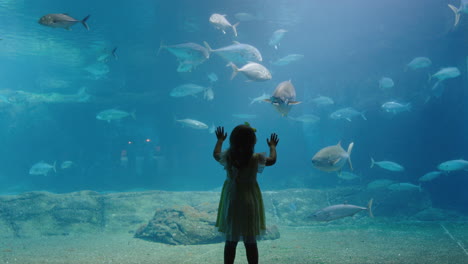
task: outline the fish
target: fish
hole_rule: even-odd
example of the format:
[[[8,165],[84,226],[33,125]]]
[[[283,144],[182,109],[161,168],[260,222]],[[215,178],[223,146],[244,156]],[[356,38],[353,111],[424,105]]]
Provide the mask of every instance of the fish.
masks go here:
[[[347,108],[342,108],[330,114],[330,118],[337,120],[344,119],[350,122],[353,120],[351,118],[355,116],[360,116],[364,119],[362,120],[367,120],[363,112],[360,112],[351,107],[345,107]]]
[[[409,183],[403,182],[405,183],[394,183],[387,186],[387,189],[394,191],[408,191],[419,190],[419,192],[422,192],[422,189],[420,185],[416,185]]]
[[[257,118],[257,115],[251,114],[232,114],[232,118],[233,117],[241,119],[253,119]]]
[[[136,112],[131,112],[131,113],[124,111],[116,109],[108,109],[100,112],[96,115],[96,119],[106,121],[110,123],[111,121],[115,120],[119,120],[127,117],[130,116],[134,119],[136,118],[135,113]]]
[[[432,64],[431,60],[429,58],[425,57],[417,57],[413,59],[406,65],[406,67],[407,69],[416,70],[418,69],[430,67]]]
[[[98,80],[101,79],[106,78],[108,73],[110,72],[110,68],[109,67],[106,63],[102,62],[96,62],[84,68],[84,70],[88,72],[90,74],[90,78],[94,80]]]
[[[319,96],[315,98],[310,101],[318,107],[322,107],[332,105],[334,104],[334,102],[332,98],[324,96]]]
[[[108,50],[104,50],[104,53],[100,55],[97,59],[98,63],[99,62],[105,63],[108,62],[111,56],[116,60],[118,60],[118,57],[116,53],[117,47],[114,48],[114,49],[109,52]]]
[[[209,21],[215,28],[222,31],[224,35],[225,33],[226,35],[226,30],[227,28],[231,28],[233,31],[235,37],[237,37],[237,31],[236,27],[240,24],[238,23],[237,23],[233,25],[226,19],[226,15],[216,14],[217,13],[210,15]]]
[[[461,12],[462,13],[468,14],[468,0],[461,0],[460,2],[460,6],[461,7],[457,8],[449,3],[448,6],[454,13],[455,15],[454,23],[454,27],[455,27],[459,24]]]
[[[449,171],[466,170],[468,171],[468,161],[462,159],[458,159],[456,160],[451,160],[443,162],[440,164],[439,164],[437,168],[442,171],[451,172]]]
[[[441,69],[430,77],[432,78],[436,78],[439,82],[448,79],[455,78],[459,76],[460,76],[460,70],[456,67],[447,67]]]
[[[183,84],[176,87],[171,90],[170,95],[172,97],[178,98],[181,97],[190,96],[188,95],[194,96],[197,94],[204,92],[206,96],[207,91],[211,88],[207,88],[196,84],[190,83],[186,83],[188,84]]]
[[[422,182],[426,182],[431,181],[437,178],[443,174],[443,172],[439,171],[433,171],[428,173],[427,173],[419,178],[418,181]]]
[[[38,23],[42,25],[54,28],[63,28],[67,30],[70,30],[71,26],[75,25],[77,23],[82,23],[83,26],[89,31],[89,27],[86,22],[89,19],[90,15],[87,16],[81,20],[78,20],[68,15],[68,14],[63,13],[61,14],[48,14],[43,16],[39,19]]]
[[[385,103],[380,107],[384,110],[384,111],[395,114],[407,111],[410,111],[412,106],[411,103],[401,103],[394,101],[390,101]]]
[[[206,91],[205,89],[204,95],[205,96],[203,96],[205,100],[210,101],[212,101],[214,98],[214,92],[212,88],[213,87],[209,87]]]
[[[324,221],[328,222],[334,220],[350,216],[353,216],[359,212],[364,210],[368,211],[370,217],[373,218],[374,216],[372,210],[373,199],[370,199],[368,203],[367,207],[363,207],[349,204],[341,204],[329,206],[321,209],[315,212],[307,218],[316,221]]]
[[[361,177],[351,172],[346,171],[342,171],[338,176],[339,178],[347,181],[351,181],[359,178]]]
[[[248,79],[248,81],[258,81],[256,82],[269,80],[273,77],[272,76],[270,72],[267,68],[260,64],[255,62],[250,62],[240,68],[238,68],[234,63],[230,63],[227,65],[232,67],[233,72],[231,76],[231,80],[236,76],[238,72],[240,72],[245,75]]]
[[[294,121],[301,122],[307,124],[313,124],[318,122],[319,120],[320,122],[320,117],[317,116],[312,114],[306,114],[304,115],[303,115],[295,117],[288,116],[288,118]]]
[[[249,62],[262,62],[263,58],[260,52],[257,48],[253,46],[248,44],[244,44],[236,41],[231,45],[217,49],[212,49],[209,44],[205,40],[204,44],[206,48],[210,53],[214,53],[220,56],[228,62],[231,62],[236,64],[241,65],[245,64]]]
[[[47,176],[47,175],[51,170],[55,170],[53,171],[56,172],[56,162],[53,163],[53,165],[48,164],[43,161],[40,161],[35,164],[30,168],[29,173],[31,175],[42,175]]]
[[[261,93],[263,94],[259,96],[252,99],[248,98],[251,100],[250,104],[253,105],[251,104],[256,103],[259,102],[257,103],[266,102],[263,100],[271,98],[269,97],[271,96],[265,93]]]
[[[213,72],[212,72],[207,75],[207,76],[210,82],[210,83],[214,83],[218,81],[218,76]]]
[[[313,156],[312,161],[313,166],[318,169],[322,171],[329,172],[333,172],[335,171],[339,173],[344,165],[345,165],[347,161],[352,171],[353,169],[350,157],[354,144],[353,142],[350,143],[346,152],[341,145],[341,141],[335,145],[326,147],[320,150]]]
[[[280,44],[280,42],[283,38],[285,34],[286,32],[287,34],[287,30],[281,29],[275,30],[271,37],[269,41],[269,46],[271,46],[275,48],[276,49],[278,49],[278,47]]]
[[[48,93],[34,93],[18,90],[12,94],[8,96],[8,102],[12,104],[33,103],[80,103],[89,102],[92,98],[92,96],[86,92],[86,87],[83,87],[78,90],[78,92],[74,94]]]
[[[382,77],[379,81],[379,88],[382,89],[388,89],[393,87],[394,86],[394,82],[391,78],[387,77]]]
[[[372,157],[371,159],[371,163],[370,168],[373,168],[375,164],[376,165],[382,168],[390,171],[399,172],[404,171],[404,167],[400,165],[397,163],[390,161],[380,161],[376,162]]]
[[[395,182],[394,181],[386,179],[379,179],[381,180],[376,180],[371,182],[367,184],[367,189],[372,190],[381,189],[385,188],[391,184]]]
[[[192,119],[186,118],[188,119],[184,119],[174,120],[177,122],[181,123],[183,127],[186,126],[195,129],[200,129],[200,130],[204,129],[208,129],[210,127],[204,123],[200,121]]]
[[[186,43],[171,45],[164,45],[162,41],[158,50],[158,54],[164,49],[168,51],[176,57],[179,63],[177,70],[177,72],[190,72],[196,68],[199,65],[206,61],[210,56],[209,50],[202,46],[198,44],[190,42]]]
[[[72,161],[63,161],[61,164],[60,168],[63,169],[67,169],[71,168],[75,166],[75,163]]]
[[[304,57],[304,55],[300,54],[290,54],[277,60],[273,62],[272,61],[272,65],[277,66],[283,66],[288,65],[292,63],[303,59]]]
[[[289,81],[285,81],[278,84],[273,93],[270,99],[265,99],[264,101],[271,103],[278,112],[283,116],[287,116],[293,105],[296,105],[301,103],[300,101],[296,101],[296,93],[295,88],[290,80]]]

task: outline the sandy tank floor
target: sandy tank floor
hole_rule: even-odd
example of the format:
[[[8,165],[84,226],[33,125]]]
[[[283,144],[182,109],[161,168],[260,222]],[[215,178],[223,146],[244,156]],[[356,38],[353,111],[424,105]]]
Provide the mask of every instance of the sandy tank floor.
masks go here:
[[[457,264],[468,263],[468,252],[462,249],[468,247],[468,223],[438,222],[412,222],[386,223],[381,221],[368,224],[350,225],[326,224],[304,227],[294,227],[280,226],[281,238],[275,241],[259,241],[260,263],[280,264],[305,263],[413,263],[450,263]],[[129,234],[98,233],[93,235],[50,236],[38,238],[24,238],[4,239],[0,240],[0,263],[38,264],[43,263],[93,264],[104,263],[152,264],[157,263],[223,263],[223,243],[191,246],[174,246],[146,241],[134,238]],[[247,263],[243,244],[239,244],[235,263]]]

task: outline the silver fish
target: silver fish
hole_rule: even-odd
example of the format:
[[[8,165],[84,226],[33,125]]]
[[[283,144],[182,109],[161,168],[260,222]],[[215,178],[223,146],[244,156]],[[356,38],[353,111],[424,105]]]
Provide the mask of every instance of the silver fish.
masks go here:
[[[188,42],[190,43],[185,43],[173,45],[165,45],[161,43],[158,53],[159,54],[161,50],[165,49],[175,56],[179,62],[179,65],[177,69],[178,72],[189,72],[191,71],[208,59],[209,59],[210,55],[209,51],[204,47],[195,43]]]
[[[86,22],[89,19],[90,15],[86,16],[83,20],[78,20],[68,15],[69,14],[62,14],[48,14],[43,16],[39,19],[38,23],[45,26],[56,28],[63,28],[69,30],[71,26],[75,25],[77,23],[82,23],[84,27],[89,31],[89,27]]]
[[[418,70],[416,69],[426,68],[432,65],[432,63],[430,59],[426,57],[416,57],[408,63],[406,67],[412,70]]]
[[[269,70],[261,64],[253,62],[251,62],[239,68],[233,63],[229,63],[228,66],[231,66],[233,72],[231,76],[231,80],[236,76],[238,72],[240,72],[246,76],[249,80],[250,81],[265,81],[269,80],[273,77],[272,76]]]
[[[71,168],[75,166],[75,163],[72,161],[63,161],[61,164],[60,168],[63,169],[67,169]]]
[[[273,62],[272,61],[272,65],[277,66],[283,66],[288,65],[292,63],[303,59],[304,57],[304,55],[300,54],[290,54],[277,60]]]
[[[380,161],[376,162],[372,157],[371,159],[371,163],[370,168],[373,168],[375,164],[376,165],[382,168],[390,171],[399,172],[404,171],[404,167],[397,163],[390,161]]]
[[[461,0],[460,3],[460,7],[458,8],[450,4],[448,4],[448,7],[453,11],[455,15],[454,24],[455,27],[459,24],[461,12],[462,13],[468,14],[468,0]]]
[[[270,99],[265,99],[265,101],[270,102],[275,108],[282,116],[287,116],[293,105],[296,105],[302,102],[296,100],[296,92],[294,87],[290,80],[289,81],[285,81],[278,84],[273,93]]]
[[[252,104],[258,102],[258,103],[265,102],[265,100],[270,98],[270,95],[269,95],[265,93],[263,93],[263,94],[259,96],[252,99],[249,100],[251,100],[250,104]]]
[[[332,98],[324,96],[319,96],[315,98],[310,101],[318,107],[322,107],[332,105],[334,104],[334,102]]]
[[[226,34],[226,29],[228,28],[232,28],[234,34],[237,38],[237,31],[236,27],[237,27],[239,23],[234,24],[236,25],[231,25],[231,23],[226,19],[226,15],[222,15],[218,14],[214,13],[216,14],[212,14],[209,19],[209,22],[215,26],[215,27],[223,32],[223,34]]]
[[[131,112],[131,113],[124,111],[116,109],[109,109],[102,111],[97,114],[96,119],[105,121],[110,122],[113,120],[119,120],[129,116],[132,116],[135,120],[135,112]]]
[[[204,123],[197,120],[191,119],[182,119],[178,120],[174,120],[177,122],[181,123],[183,127],[184,126],[185,126],[196,129],[208,129],[208,125],[207,125]]]
[[[441,69],[430,77],[438,79],[438,81],[441,81],[452,78],[456,78],[456,77],[460,76],[460,70],[456,67],[447,67]]]
[[[468,161],[460,159],[456,160],[450,160],[442,163],[438,165],[438,169],[442,171],[448,171],[446,172],[461,170],[468,170]]]
[[[337,120],[344,119],[351,122],[352,120],[351,118],[356,116],[360,116],[365,120],[367,120],[363,112],[360,112],[351,107],[346,107],[348,108],[344,108],[337,110],[334,112],[330,114],[330,118]]]
[[[304,115],[303,115],[295,117],[288,116],[288,118],[295,121],[300,122],[307,124],[313,124],[318,122],[319,120],[320,122],[320,117],[317,116],[312,114],[306,114]]]
[[[374,217],[372,212],[372,208],[373,198],[368,203],[367,207],[362,207],[354,205],[348,204],[341,204],[329,206],[319,210],[310,215],[309,219],[316,221],[326,221],[326,222],[346,217],[352,216],[361,211],[367,210],[370,217]]]
[[[427,173],[418,179],[421,182],[426,182],[431,181],[437,178],[443,174],[443,172],[439,171],[434,171]]]
[[[353,142],[350,143],[346,152],[341,145],[341,140],[337,145],[329,146],[324,148],[320,150],[313,156],[312,161],[313,166],[318,169],[327,172],[340,171],[345,164],[347,160],[348,161],[350,168],[353,169],[350,157],[354,144]]]
[[[394,101],[390,101],[385,103],[380,107],[385,111],[394,114],[412,110],[411,109],[411,103],[401,103]]]
[[[282,40],[284,36],[287,31],[288,30],[280,29],[274,32],[269,41],[269,46],[271,46],[275,48],[276,49],[278,49],[279,44],[281,40]]]
[[[208,43],[204,42],[206,49],[211,53],[216,53],[228,62],[231,62],[236,64],[241,65],[245,64],[249,62],[262,62],[262,56],[259,50],[253,46],[248,44],[245,44],[234,41],[234,44],[224,47],[217,49],[212,49]]]
[[[394,82],[391,78],[387,77],[382,77],[379,81],[379,88],[382,89],[388,89],[393,87],[394,86]]]
[[[368,184],[367,185],[367,189],[372,190],[387,188],[390,184],[394,183],[394,181],[386,179],[379,179],[381,180],[376,180],[371,182]]]
[[[42,175],[47,176],[47,175],[51,170],[55,170],[53,171],[56,172],[56,162],[52,165],[49,164],[44,162],[45,161],[40,161],[32,166],[29,171],[29,174],[32,175]]]
[[[188,83],[187,84],[183,84],[176,87],[171,90],[170,95],[172,97],[183,97],[191,95],[195,95],[199,93],[205,92],[209,89],[207,88],[196,84]]]
[[[351,181],[359,178],[361,177],[351,172],[346,171],[342,171],[338,176],[339,178],[347,181]]]
[[[396,191],[408,191],[419,190],[419,192],[422,192],[422,189],[420,185],[416,185],[409,183],[403,182],[405,183],[395,183],[391,184],[387,187],[389,190]]]

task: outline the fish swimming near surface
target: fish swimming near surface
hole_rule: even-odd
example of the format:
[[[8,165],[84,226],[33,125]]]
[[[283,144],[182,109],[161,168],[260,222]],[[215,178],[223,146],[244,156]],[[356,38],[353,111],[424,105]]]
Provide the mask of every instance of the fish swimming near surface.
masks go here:
[[[322,171],[329,172],[335,172],[341,173],[342,168],[347,161],[352,171],[353,169],[350,157],[354,144],[353,142],[350,143],[346,152],[341,145],[341,141],[335,145],[326,147],[320,150],[313,156],[312,161],[313,166],[318,169]]]
[[[387,189],[394,191],[412,191],[417,190],[422,193],[422,189],[420,185],[415,185],[411,183],[407,183],[405,182],[403,183],[394,183],[387,186]]]
[[[454,27],[455,27],[459,24],[461,12],[462,13],[468,14],[468,0],[461,0],[460,2],[460,6],[461,7],[457,8],[449,3],[448,6],[454,13],[455,15],[454,23]]]
[[[52,169],[55,173],[56,171],[56,162],[53,163],[53,165],[48,164],[43,161],[40,161],[32,166],[29,171],[29,174],[32,175],[42,175],[47,176],[47,175]]]
[[[337,120],[344,119],[350,122],[351,122],[353,117],[358,116],[360,116],[364,119],[362,120],[367,120],[363,112],[360,112],[355,109],[351,107],[345,107],[347,108],[342,108],[330,114],[330,118]]]
[[[350,216],[353,216],[359,212],[364,211],[368,211],[370,217],[374,217],[372,210],[373,198],[368,203],[367,207],[363,207],[349,204],[341,204],[329,206],[321,209],[311,214],[308,218],[315,221],[323,221],[327,222],[338,219]]]
[[[89,19],[90,15],[87,16],[81,20],[78,20],[68,15],[68,14],[63,13],[61,14],[48,14],[43,16],[39,19],[38,23],[45,26],[56,28],[63,28],[67,30],[70,30],[71,26],[75,25],[77,23],[82,23],[83,26],[89,31],[89,27],[86,22]]]
[[[292,63],[303,59],[304,57],[304,55],[300,54],[290,54],[277,60],[272,62],[272,65],[277,66],[283,66],[288,65]]]
[[[404,167],[397,163],[390,161],[380,161],[376,162],[372,157],[371,159],[371,163],[370,168],[373,168],[375,164],[376,165],[382,168],[390,171],[399,172],[404,171]]]
[[[407,111],[409,112],[411,109],[411,103],[401,103],[394,101],[390,101],[383,104],[382,104],[381,108],[386,112],[392,113],[395,114]]]
[[[199,65],[206,61],[210,56],[210,52],[206,48],[202,46],[192,42],[173,45],[165,45],[161,41],[160,47],[157,54],[159,54],[161,50],[165,49],[175,56],[179,63],[177,70],[177,72],[190,72],[194,69]]]
[[[212,49],[208,43],[204,42],[205,47],[210,53],[214,53],[220,56],[228,62],[234,63],[238,65],[242,65],[251,62],[261,62],[263,59],[261,54],[259,50],[255,47],[251,45],[247,44],[240,43],[234,40],[233,44],[228,46],[217,49]]]
[[[199,129],[201,130],[210,128],[206,124],[200,121],[192,119],[181,119],[177,120],[178,119],[174,120],[179,123],[184,127],[186,126],[195,129]]]
[[[275,48],[276,49],[278,49],[278,47],[280,44],[280,43],[284,36],[287,32],[287,30],[281,29],[277,29],[272,35],[269,41],[269,46],[271,46]]]
[[[379,88],[381,89],[385,89],[383,90],[388,89],[394,87],[394,82],[391,78],[387,77],[382,77],[379,81]]]
[[[295,88],[290,80],[289,81],[285,81],[278,84],[270,99],[265,99],[264,101],[271,103],[278,112],[283,116],[287,116],[293,105],[296,105],[301,103],[300,101],[296,101],[296,93]]]
[[[439,164],[437,168],[442,171],[451,172],[449,171],[466,170],[468,171],[468,161],[462,159],[459,159],[455,160],[450,160]]]
[[[270,72],[267,68],[260,64],[255,62],[250,62],[240,68],[238,68],[234,63],[230,63],[227,65],[232,67],[233,72],[231,76],[231,80],[236,76],[238,72],[240,72],[245,75],[248,79],[248,81],[258,81],[256,82],[269,80],[273,77],[272,76]]]
[[[426,57],[417,57],[413,59],[406,65],[406,69],[415,70],[419,69],[426,68],[432,65],[432,63],[430,59]]]
[[[103,111],[102,111],[97,114],[96,119],[106,121],[110,123],[111,121],[115,120],[119,120],[127,117],[130,116],[134,119],[136,118],[135,113],[136,112],[131,112],[131,113],[124,111],[116,109],[108,109]]]
[[[428,173],[427,173],[419,178],[418,181],[423,182],[428,182],[433,180],[437,178],[443,174],[443,172],[439,171],[433,171]]]
[[[233,25],[226,19],[226,15],[216,14],[217,13],[210,15],[209,21],[214,27],[222,31],[224,35],[225,33],[226,35],[226,30],[227,28],[231,28],[233,30],[234,36],[238,36],[236,27],[240,24],[238,23],[237,23]]]

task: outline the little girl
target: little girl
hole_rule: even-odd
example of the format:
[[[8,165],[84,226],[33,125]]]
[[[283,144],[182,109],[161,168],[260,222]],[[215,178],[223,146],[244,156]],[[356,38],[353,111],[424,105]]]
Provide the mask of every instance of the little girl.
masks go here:
[[[233,264],[235,258],[237,242],[242,238],[246,249],[247,259],[249,264],[258,264],[258,252],[256,238],[266,230],[264,206],[260,189],[256,179],[257,173],[261,173],[264,167],[273,165],[276,161],[276,146],[279,141],[278,137],[274,132],[267,141],[271,155],[267,157],[262,153],[254,153],[254,147],[256,143],[256,139],[255,130],[247,123],[244,125],[239,125],[234,128],[229,139],[230,143],[229,149],[221,152],[223,142],[227,137],[223,127],[217,127],[216,132],[217,141],[213,153],[214,158],[223,165],[227,173],[227,178],[224,183],[221,195],[218,211],[216,225],[219,231],[225,234],[226,238],[224,253],[224,263]]]

